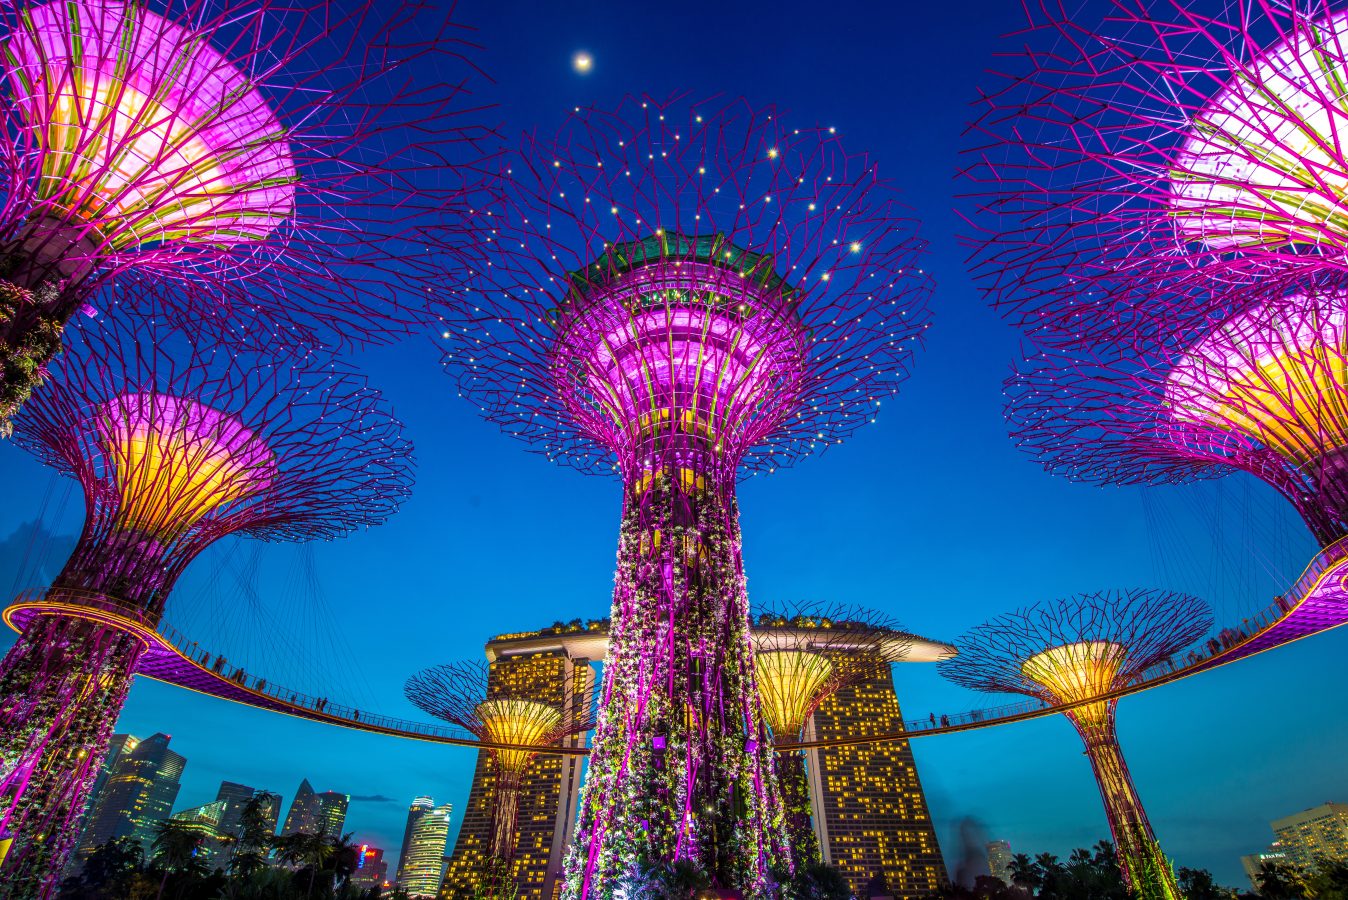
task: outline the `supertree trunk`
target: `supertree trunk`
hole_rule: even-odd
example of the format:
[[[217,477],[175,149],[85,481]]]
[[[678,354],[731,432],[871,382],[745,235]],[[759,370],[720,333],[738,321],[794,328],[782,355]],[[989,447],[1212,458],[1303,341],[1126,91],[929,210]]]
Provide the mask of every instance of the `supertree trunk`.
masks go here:
[[[786,836],[755,682],[737,511],[729,478],[716,483],[686,468],[654,471],[627,481],[620,535],[609,655],[605,665],[603,695],[577,833],[567,862],[567,900],[611,897],[619,880],[641,861],[691,861],[724,886],[735,886],[750,896],[763,895],[772,869],[788,864]]]
[[[3,756],[3,792],[0,796],[0,825],[13,841],[0,869],[0,899],[48,896],[55,888],[78,836],[76,824],[85,811],[92,782],[107,752],[113,727],[129,690],[134,670],[145,646],[131,634],[83,619],[42,615],[29,626],[0,664],[0,752]]]
[[[516,846],[519,797],[521,786],[521,774],[507,774],[498,778],[493,818],[493,832],[491,850],[491,856],[506,862],[513,858]]]
[[[787,750],[776,754],[776,773],[781,793],[785,817],[785,823],[794,865],[799,866],[817,863],[821,860],[819,844],[813,825],[804,751]]]
[[[1118,744],[1114,718],[1115,702],[1090,703],[1068,714],[1085,743],[1087,756],[1101,792],[1122,875],[1126,885],[1141,900],[1182,900],[1173,871],[1155,837]]]

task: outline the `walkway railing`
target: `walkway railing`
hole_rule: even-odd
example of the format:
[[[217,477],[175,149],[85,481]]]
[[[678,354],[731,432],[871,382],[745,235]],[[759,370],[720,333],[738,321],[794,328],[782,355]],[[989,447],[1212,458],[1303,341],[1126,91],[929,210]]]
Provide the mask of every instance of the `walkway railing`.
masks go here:
[[[122,620],[126,629],[149,639],[153,644],[139,674],[268,710],[350,728],[407,738],[490,749],[510,746],[480,741],[465,730],[377,714],[284,687],[229,664],[223,655],[213,654],[169,625],[156,622],[158,616],[112,597],[55,588],[44,594],[31,593],[20,596],[5,612],[5,619],[18,628],[23,614],[76,615],[83,609],[100,613],[100,620]],[[1344,589],[1344,601],[1327,620],[1322,612],[1278,641],[1263,640],[1295,617],[1299,607],[1315,597],[1325,575],[1348,560],[1348,541],[1345,537],[1320,553],[1289,591],[1259,613],[1243,620],[1239,627],[1228,627],[1196,649],[1148,668],[1130,684],[1115,691],[1072,704],[1052,704],[1035,699],[958,713],[905,720],[901,730],[880,734],[778,745],[779,750],[878,743],[991,726],[1069,711],[1077,706],[1123,696],[1174,681],[1348,621],[1348,588]],[[584,755],[587,748],[550,745],[524,748],[545,754]]]

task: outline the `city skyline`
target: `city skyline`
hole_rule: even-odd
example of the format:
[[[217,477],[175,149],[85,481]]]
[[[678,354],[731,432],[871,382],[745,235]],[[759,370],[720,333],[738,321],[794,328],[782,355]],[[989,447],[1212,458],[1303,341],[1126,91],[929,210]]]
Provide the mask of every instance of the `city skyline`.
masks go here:
[[[496,84],[483,96],[508,104],[510,133],[537,123],[551,129],[574,104],[612,101],[623,88],[725,90],[787,105],[805,119],[835,124],[906,182],[905,199],[927,218],[938,282],[936,323],[912,380],[869,429],[816,464],[747,483],[741,489],[750,597],[755,605],[800,598],[879,605],[915,632],[946,640],[1005,608],[1101,586],[1152,586],[1193,592],[1215,605],[1219,626],[1236,622],[1294,581],[1314,550],[1296,521],[1250,480],[1182,488],[1100,490],[1051,479],[1009,446],[1000,417],[1000,384],[1019,341],[973,293],[956,243],[948,165],[977,79],[1019,14],[992,2],[949,37],[950,13],[928,9],[823,23],[808,35],[771,23],[761,46],[712,42],[686,66],[652,72],[631,26],[596,8],[540,13],[512,34],[502,10],[470,0],[458,12],[478,28]],[[361,356],[410,426],[422,465],[417,493],[387,527],[307,552],[222,546],[171,601],[167,620],[207,647],[287,685],[391,715],[418,716],[400,697],[401,681],[420,667],[475,654],[489,636],[564,618],[608,615],[616,502],[612,485],[586,482],[525,454],[480,421],[436,369],[436,351],[416,344]],[[1322,676],[1348,646],[1348,634],[1332,633],[1123,701],[1119,732],[1155,828],[1177,864],[1210,867],[1226,885],[1242,884],[1239,856],[1266,846],[1271,816],[1348,795],[1334,753],[1348,737],[1348,702],[1327,690]],[[188,760],[178,806],[207,805],[224,779],[289,792],[299,778],[354,793],[347,820],[361,825],[357,837],[392,854],[400,845],[408,801],[425,793],[465,810],[475,754],[470,750],[396,741],[262,713],[139,679],[117,730],[140,735],[167,730]],[[1067,723],[1055,718],[911,742],[949,866],[959,820],[972,815],[1017,849],[1064,853],[1107,835],[1097,796]],[[65,503],[43,470],[3,444],[0,467],[14,474],[12,500],[0,513],[0,541],[15,548],[0,579],[34,569],[23,524],[38,518],[61,538],[78,529],[78,499]],[[991,702],[940,682],[934,672],[903,669],[894,676],[907,715],[954,712]],[[846,40],[859,49],[846,75],[789,63]],[[526,500],[532,507],[567,510],[563,527],[543,516],[506,517]],[[595,61],[585,81],[569,73],[570,56],[583,44]],[[1055,781],[1030,801],[1012,785]],[[652,12],[673,43],[687,28]],[[986,536],[990,522],[996,539],[971,552],[971,535]],[[930,77],[949,57],[963,61],[937,80]],[[852,562],[862,554],[877,561],[862,572]],[[1264,717],[1277,728],[1242,727]]]

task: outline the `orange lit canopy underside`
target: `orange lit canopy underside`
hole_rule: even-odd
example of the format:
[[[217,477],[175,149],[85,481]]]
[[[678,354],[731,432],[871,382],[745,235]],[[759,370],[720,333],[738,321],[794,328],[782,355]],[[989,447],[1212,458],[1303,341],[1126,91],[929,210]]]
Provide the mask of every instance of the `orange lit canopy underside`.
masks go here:
[[[756,676],[760,692],[763,714],[777,739],[799,734],[810,711],[817,705],[833,676],[835,664],[823,654],[800,650],[759,651],[755,657]]]
[[[1044,688],[1053,703],[1073,703],[1102,695],[1118,687],[1118,676],[1125,657],[1125,648],[1120,644],[1107,641],[1082,641],[1068,644],[1046,650],[1032,656],[1022,664],[1021,671],[1025,678]],[[1073,713],[1082,720],[1094,720],[1106,714],[1107,702],[1078,707]]]
[[[275,476],[275,461],[267,445],[235,419],[191,400],[167,395],[131,393],[103,405],[98,424],[102,445],[111,463],[119,504],[117,519],[121,525],[146,534],[161,536],[180,533],[217,508],[263,490]]]
[[[520,699],[494,699],[484,701],[475,708],[483,726],[482,740],[486,742],[523,746],[535,746],[552,742],[562,719],[560,711],[544,703]],[[527,750],[497,750],[493,751],[503,773],[522,774],[535,752]]]
[[[1193,347],[1171,372],[1165,396],[1176,420],[1242,433],[1301,466],[1348,445],[1348,338],[1344,313],[1323,301],[1302,297],[1274,308],[1262,308],[1224,324]]]

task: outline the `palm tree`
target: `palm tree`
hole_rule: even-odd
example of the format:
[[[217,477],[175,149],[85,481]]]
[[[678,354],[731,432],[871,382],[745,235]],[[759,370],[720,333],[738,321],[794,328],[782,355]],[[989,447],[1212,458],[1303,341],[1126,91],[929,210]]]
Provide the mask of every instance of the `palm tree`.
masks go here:
[[[352,833],[347,833],[339,836],[333,836],[328,838],[332,850],[331,857],[332,870],[336,887],[344,885],[355,871],[358,861],[359,847],[352,840]]]
[[[282,860],[297,865],[308,866],[310,870],[306,898],[311,898],[315,876],[320,868],[324,867],[335,851],[329,838],[321,833],[296,832],[280,839],[279,854]]]
[[[265,867],[268,855],[276,841],[272,824],[266,813],[266,807],[261,799],[255,796],[248,799],[242,807],[238,833],[232,837],[233,846],[229,867],[232,874],[247,877]]]
[[[1023,888],[1033,894],[1043,885],[1043,876],[1036,864],[1027,854],[1017,853],[1012,858],[1009,871],[1013,884]]]
[[[161,900],[170,873],[195,867],[199,869],[200,864],[196,857],[203,841],[202,833],[184,823],[169,819],[156,824],[155,829],[155,836],[151,847],[153,859],[163,867],[163,873],[156,897]]]

